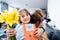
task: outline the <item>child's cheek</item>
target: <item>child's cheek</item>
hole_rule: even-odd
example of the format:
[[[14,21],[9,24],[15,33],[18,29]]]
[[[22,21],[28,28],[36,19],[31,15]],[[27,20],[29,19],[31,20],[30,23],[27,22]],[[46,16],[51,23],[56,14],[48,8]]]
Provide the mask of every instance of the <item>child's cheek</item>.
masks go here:
[[[21,17],[21,22],[23,22],[23,19]]]

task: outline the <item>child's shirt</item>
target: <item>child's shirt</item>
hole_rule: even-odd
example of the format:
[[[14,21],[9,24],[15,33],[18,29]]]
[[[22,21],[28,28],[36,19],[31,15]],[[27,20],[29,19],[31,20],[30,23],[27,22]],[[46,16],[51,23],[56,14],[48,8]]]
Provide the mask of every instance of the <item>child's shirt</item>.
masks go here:
[[[19,40],[24,40],[24,35],[23,26],[22,25],[18,23],[15,29],[16,31],[16,39]]]

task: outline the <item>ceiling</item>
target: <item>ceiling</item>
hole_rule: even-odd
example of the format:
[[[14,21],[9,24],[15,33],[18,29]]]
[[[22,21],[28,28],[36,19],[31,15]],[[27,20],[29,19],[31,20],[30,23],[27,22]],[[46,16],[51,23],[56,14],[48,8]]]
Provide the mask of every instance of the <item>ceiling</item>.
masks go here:
[[[17,7],[18,8],[22,7],[33,8],[47,8],[47,0],[0,0],[7,3],[11,6]]]

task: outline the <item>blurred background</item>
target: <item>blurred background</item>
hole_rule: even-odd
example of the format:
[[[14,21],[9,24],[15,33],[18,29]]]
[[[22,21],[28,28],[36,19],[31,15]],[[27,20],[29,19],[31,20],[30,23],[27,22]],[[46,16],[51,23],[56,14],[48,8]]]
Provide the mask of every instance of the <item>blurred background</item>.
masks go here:
[[[33,8],[38,9],[39,8],[43,9],[47,9],[47,0],[1,0],[0,4],[1,6],[1,11],[5,9],[8,9],[10,11],[11,8],[18,8],[16,9],[25,8],[31,8],[32,9]],[[2,8],[3,8],[3,9],[2,10]]]

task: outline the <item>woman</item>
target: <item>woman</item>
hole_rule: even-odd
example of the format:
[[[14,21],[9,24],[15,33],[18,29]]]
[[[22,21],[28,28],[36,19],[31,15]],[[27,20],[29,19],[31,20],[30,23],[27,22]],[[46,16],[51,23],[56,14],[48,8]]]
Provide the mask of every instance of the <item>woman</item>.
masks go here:
[[[46,28],[43,23],[44,17],[42,10],[35,10],[34,14],[32,16],[33,21],[31,22],[35,22],[38,29],[39,27],[40,29],[40,30],[41,34],[40,32],[38,35],[35,35],[40,37],[38,37],[39,39],[40,40],[48,40],[47,33],[46,35],[45,28]],[[41,33],[41,29],[45,30],[42,32]]]

